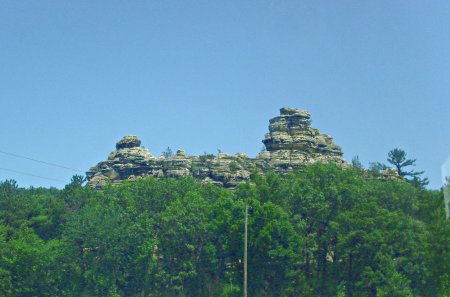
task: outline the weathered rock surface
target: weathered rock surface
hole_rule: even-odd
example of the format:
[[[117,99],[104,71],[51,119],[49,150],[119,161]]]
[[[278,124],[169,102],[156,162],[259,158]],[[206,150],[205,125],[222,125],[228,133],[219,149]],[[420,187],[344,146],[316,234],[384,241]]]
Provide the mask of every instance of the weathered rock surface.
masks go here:
[[[91,168],[87,173],[89,184],[94,187],[101,187],[110,182],[115,183],[125,180],[134,180],[138,178],[149,176],[158,177],[173,177],[192,176],[201,180],[205,183],[210,183],[229,188],[235,188],[239,183],[249,180],[251,172],[264,172],[271,169],[283,174],[296,169],[300,169],[315,162],[334,162],[340,164],[345,164],[340,147],[335,144],[330,136],[320,133],[317,129],[311,128],[310,114],[302,110],[290,108],[281,108],[280,115],[270,120],[269,130],[263,142],[267,150],[262,152],[255,158],[250,158],[242,153],[232,155],[221,153],[215,155],[189,156],[181,149],[172,157],[154,157],[146,148],[140,147],[141,141],[135,136],[126,136],[116,144],[116,150],[110,154],[107,160],[99,163]]]
[[[270,164],[277,172],[286,172],[304,167],[309,164],[319,161],[332,161],[338,163],[343,163],[343,154],[340,147],[334,143],[331,136],[325,134],[321,134],[317,129],[311,128],[310,114],[303,110],[288,108],[282,108],[280,111],[281,115],[270,120],[269,131],[265,136],[263,142],[270,153]]]
[[[130,135],[128,136],[126,136],[116,144],[116,148],[117,150],[127,148],[140,147],[141,143],[141,141],[136,137],[138,136]]]

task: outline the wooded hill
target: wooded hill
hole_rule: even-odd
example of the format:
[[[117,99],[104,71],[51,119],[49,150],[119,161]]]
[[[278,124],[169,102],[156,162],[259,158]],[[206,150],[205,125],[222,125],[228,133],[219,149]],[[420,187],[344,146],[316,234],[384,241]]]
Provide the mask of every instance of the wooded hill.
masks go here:
[[[244,205],[250,205],[249,224],[248,274],[249,296],[427,296],[449,296],[450,224],[445,218],[442,190],[427,190],[401,180],[382,180],[364,177],[360,171],[351,167],[344,169],[336,165],[314,164],[301,171],[282,176],[272,173],[263,176],[255,174],[248,183],[241,184],[233,191],[212,185],[203,185],[192,177],[155,179],[151,177],[104,187],[99,192],[83,185],[83,178],[76,175],[64,189],[22,188],[10,180],[0,183],[0,296],[242,296],[244,225]]]

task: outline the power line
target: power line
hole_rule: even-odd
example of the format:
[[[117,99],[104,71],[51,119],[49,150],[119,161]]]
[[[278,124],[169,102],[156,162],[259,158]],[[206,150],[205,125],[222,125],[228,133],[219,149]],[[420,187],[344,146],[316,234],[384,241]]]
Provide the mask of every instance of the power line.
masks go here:
[[[79,170],[61,165],[49,162],[43,161],[28,157],[16,154],[3,151],[0,151],[0,153],[18,158],[24,159],[39,163],[64,169],[76,172],[83,173],[85,173],[80,170]]]
[[[37,175],[29,173],[19,171],[6,168],[4,168],[0,167],[0,170],[3,170],[20,174],[34,177],[48,180],[60,182],[65,183],[67,182],[62,180],[46,177]]]

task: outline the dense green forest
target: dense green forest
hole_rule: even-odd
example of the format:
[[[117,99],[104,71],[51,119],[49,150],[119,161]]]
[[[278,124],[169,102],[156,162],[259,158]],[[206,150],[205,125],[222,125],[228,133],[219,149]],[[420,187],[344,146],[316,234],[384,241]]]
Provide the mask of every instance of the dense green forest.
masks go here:
[[[211,185],[202,185],[194,179],[160,179],[148,178],[95,190],[83,185],[83,179],[76,175],[64,189],[20,188],[15,181],[9,180],[0,183],[0,296],[242,296],[245,205],[249,205],[248,296],[390,296],[450,296],[450,222],[445,219],[443,190],[431,190],[400,180],[383,180],[364,176],[359,168],[352,167],[344,169],[332,164],[317,164],[284,177],[273,173],[263,176],[255,174],[251,181],[232,191]]]

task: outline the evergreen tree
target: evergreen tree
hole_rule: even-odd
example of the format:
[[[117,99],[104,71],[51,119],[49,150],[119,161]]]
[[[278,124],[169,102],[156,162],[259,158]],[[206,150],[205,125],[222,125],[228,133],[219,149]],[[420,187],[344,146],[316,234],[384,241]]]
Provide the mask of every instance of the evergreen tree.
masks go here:
[[[388,152],[388,160],[389,164],[393,165],[397,172],[399,176],[403,177],[412,184],[418,187],[422,188],[429,183],[428,178],[423,178],[419,177],[425,172],[423,171],[415,171],[412,169],[408,169],[405,167],[416,166],[416,159],[407,159],[407,154],[403,149],[395,148]],[[383,164],[377,163],[386,168],[388,167]]]

